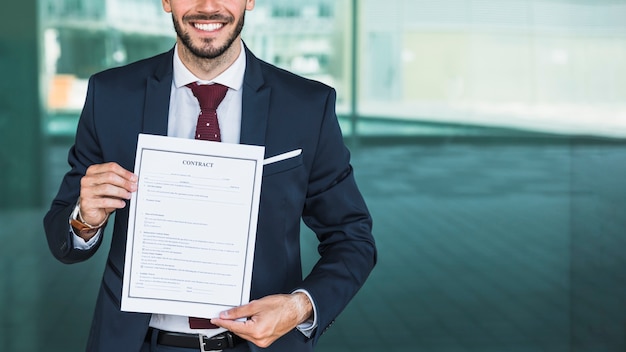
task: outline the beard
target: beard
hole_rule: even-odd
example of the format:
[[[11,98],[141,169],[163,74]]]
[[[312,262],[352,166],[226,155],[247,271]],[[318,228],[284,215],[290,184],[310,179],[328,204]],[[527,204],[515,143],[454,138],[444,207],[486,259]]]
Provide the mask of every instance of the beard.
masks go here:
[[[172,19],[174,26],[174,28],[183,45],[196,57],[204,59],[214,59],[219,57],[222,55],[229,49],[240,34],[243,29],[245,18],[245,10],[237,24],[234,30],[230,35],[222,46],[217,47],[213,45],[214,39],[202,39],[201,45],[194,45],[191,37],[188,32],[184,31],[182,26],[172,13]],[[235,19],[231,16],[214,15],[210,16],[192,15],[190,16],[183,17],[183,21],[204,20],[219,20],[228,23],[233,23]]]

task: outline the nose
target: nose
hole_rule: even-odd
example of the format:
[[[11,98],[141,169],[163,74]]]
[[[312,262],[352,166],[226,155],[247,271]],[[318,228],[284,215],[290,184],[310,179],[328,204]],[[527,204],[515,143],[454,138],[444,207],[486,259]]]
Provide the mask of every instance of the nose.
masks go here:
[[[218,12],[221,7],[222,0],[197,0],[196,3],[196,9],[201,12],[206,12],[211,13]]]

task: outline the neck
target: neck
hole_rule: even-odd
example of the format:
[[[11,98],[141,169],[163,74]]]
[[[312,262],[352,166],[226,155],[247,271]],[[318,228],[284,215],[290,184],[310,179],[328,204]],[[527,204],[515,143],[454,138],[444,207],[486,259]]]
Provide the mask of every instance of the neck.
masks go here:
[[[210,81],[222,73],[236,61],[241,51],[240,39],[238,38],[223,54],[215,58],[209,58],[199,57],[194,54],[182,43],[178,40],[178,50],[179,56],[182,62],[194,75],[202,80]]]

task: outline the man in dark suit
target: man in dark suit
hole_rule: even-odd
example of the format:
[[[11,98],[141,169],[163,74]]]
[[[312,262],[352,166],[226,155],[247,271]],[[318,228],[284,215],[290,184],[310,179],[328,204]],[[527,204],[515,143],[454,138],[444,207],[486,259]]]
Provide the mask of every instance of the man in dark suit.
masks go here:
[[[110,214],[116,213],[111,245],[96,305],[87,351],[172,351],[209,350],[255,351],[267,347],[267,351],[311,351],[316,342],[361,287],[375,264],[376,250],[371,231],[371,219],[354,179],[348,151],[343,142],[334,109],[335,93],[331,87],[293,75],[259,60],[245,47],[240,36],[246,11],[254,9],[255,0],[162,0],[164,10],[172,14],[178,42],[171,51],[142,61],[96,74],[90,79],[87,97],[68,159],[71,169],[65,176],[44,222],[48,244],[54,256],[64,263],[80,262],[91,257],[99,247]],[[137,188],[137,176],[132,173],[138,133],[193,138],[200,108],[188,84],[221,84],[228,87],[225,97],[217,109],[222,142],[265,146],[265,158],[300,149],[302,154],[265,166],[263,172],[250,303],[224,312],[210,321],[219,328],[189,326],[187,317],[124,312],[120,308],[128,216],[128,201]],[[320,258],[311,272],[303,279],[300,256],[300,219],[318,236]]]

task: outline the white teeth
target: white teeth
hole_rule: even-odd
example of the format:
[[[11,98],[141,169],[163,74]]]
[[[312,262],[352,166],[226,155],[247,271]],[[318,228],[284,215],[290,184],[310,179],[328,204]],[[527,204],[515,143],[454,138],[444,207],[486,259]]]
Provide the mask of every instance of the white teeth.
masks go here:
[[[214,31],[219,29],[223,27],[223,24],[219,23],[204,24],[200,24],[196,23],[195,25],[194,23],[195,28],[196,28],[203,31]]]

